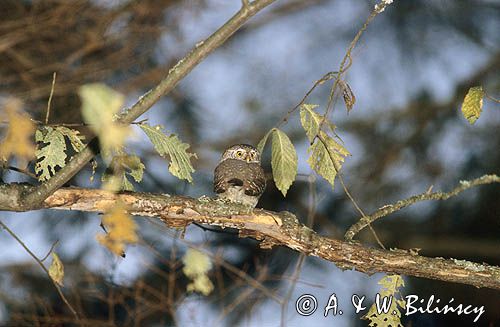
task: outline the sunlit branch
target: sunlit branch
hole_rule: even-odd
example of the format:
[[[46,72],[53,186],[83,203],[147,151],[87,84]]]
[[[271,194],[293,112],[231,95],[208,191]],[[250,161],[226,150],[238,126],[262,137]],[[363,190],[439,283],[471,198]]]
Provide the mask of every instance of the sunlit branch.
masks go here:
[[[353,269],[368,274],[379,272],[393,273],[439,280],[495,289],[500,289],[500,267],[469,262],[461,260],[423,257],[412,252],[403,250],[386,250],[370,248],[351,242],[342,241],[321,236],[309,228],[299,223],[296,216],[288,212],[276,212],[259,209],[249,211],[246,207],[204,197],[199,199],[181,196],[126,192],[117,194],[101,190],[76,188],[61,188],[44,201],[44,208],[98,212],[102,212],[119,201],[127,205],[130,214],[138,216],[157,217],[171,227],[183,228],[193,222],[222,227],[239,229],[240,237],[251,237],[261,241],[260,246],[265,249],[278,245],[285,246],[310,256],[315,256],[334,263],[341,269]]]

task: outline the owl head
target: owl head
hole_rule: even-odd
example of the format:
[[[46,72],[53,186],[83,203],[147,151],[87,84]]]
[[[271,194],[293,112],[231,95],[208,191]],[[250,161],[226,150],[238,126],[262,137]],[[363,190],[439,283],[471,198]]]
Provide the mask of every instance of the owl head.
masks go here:
[[[220,162],[228,159],[232,159],[245,161],[249,163],[260,163],[261,155],[259,151],[254,147],[250,145],[246,144],[238,144],[232,146],[225,150],[221,158]]]

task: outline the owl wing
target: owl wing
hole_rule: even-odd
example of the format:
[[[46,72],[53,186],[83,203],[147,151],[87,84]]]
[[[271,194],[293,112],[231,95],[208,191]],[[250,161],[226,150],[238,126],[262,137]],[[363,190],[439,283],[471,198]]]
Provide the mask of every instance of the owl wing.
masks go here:
[[[263,168],[259,164],[255,163],[251,163],[247,165],[247,173],[248,175],[244,182],[245,195],[254,196],[260,197],[264,191],[266,187],[266,181],[265,174]]]
[[[241,174],[243,167],[243,162],[238,160],[228,159],[221,162],[216,168],[214,174],[214,192],[218,194],[226,192],[227,188],[230,186],[243,186],[244,182],[241,178]]]
[[[246,195],[255,196],[259,196],[264,192],[266,185],[266,181],[264,172],[261,166],[255,163],[248,163],[244,161],[231,159],[226,159],[217,166],[214,173],[214,192],[218,194],[226,192],[228,187],[233,186],[243,186]]]
[[[226,184],[224,178],[224,173],[223,175],[224,167],[221,166],[225,163],[221,162],[215,169],[214,176],[214,192],[218,194],[226,192]]]

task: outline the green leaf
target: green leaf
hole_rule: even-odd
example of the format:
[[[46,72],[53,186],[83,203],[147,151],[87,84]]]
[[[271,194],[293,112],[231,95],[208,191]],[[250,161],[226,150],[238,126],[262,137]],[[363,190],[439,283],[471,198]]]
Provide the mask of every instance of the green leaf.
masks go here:
[[[318,138],[308,150],[310,154],[308,161],[311,168],[317,173],[327,180],[334,189],[334,181],[338,170],[340,170],[346,156],[350,155],[346,148],[325,133],[320,131],[321,138],[325,140],[326,145]]]
[[[61,168],[65,166],[66,162],[65,161],[67,156],[65,152],[66,150],[66,144],[64,136],[60,131],[51,127],[43,127],[42,129],[38,129],[35,134],[35,140],[40,144],[35,153],[37,160],[35,166],[35,171],[40,181],[45,181],[55,174],[57,166]]]
[[[465,97],[462,106],[462,113],[464,117],[468,120],[470,124],[474,124],[481,114],[482,110],[483,102],[483,98],[485,94],[484,90],[483,90],[482,86],[477,86],[475,87],[471,87]]]
[[[138,156],[132,155],[134,156],[129,156],[129,157],[125,167],[129,169],[130,170],[126,173],[130,176],[137,182],[141,182],[142,181],[144,169],[145,167]]]
[[[105,173],[103,175],[101,179],[104,182],[103,189],[115,192],[123,190],[129,191],[133,191],[134,188],[127,175],[133,178],[138,183],[142,181],[143,173],[145,167],[138,156],[132,155],[125,154],[119,155],[113,157],[109,166]]]
[[[123,175],[121,183],[121,189],[127,191],[134,191],[134,188],[132,184],[125,175]]]
[[[257,146],[257,150],[262,154],[266,143],[269,136],[273,131],[275,129],[270,129],[266,134],[259,142]]]
[[[71,145],[76,152],[81,151],[86,145],[82,142],[85,138],[79,131],[61,126],[55,127],[45,126],[38,129],[35,134],[35,139],[38,144],[38,148],[35,153],[37,160],[35,167],[35,171],[40,181],[45,181],[55,174],[56,166],[63,167],[66,165],[66,160],[67,156],[66,152],[67,148],[66,143],[66,136],[69,140]]]
[[[386,275],[377,283],[383,286],[379,292],[381,302],[383,301],[383,297],[392,297],[391,305],[387,313],[382,312],[379,314],[375,303],[371,306],[367,314],[362,318],[365,319],[370,320],[369,327],[380,326],[402,326],[401,321],[401,312],[399,308],[405,309],[407,303],[402,298],[400,292],[400,288],[404,287],[404,279],[399,275]]]
[[[55,127],[55,129],[69,139],[71,145],[75,151],[76,152],[80,152],[85,146],[86,145],[82,142],[85,140],[85,136],[80,134],[81,133],[77,130],[71,129],[63,126]]]
[[[101,150],[105,157],[109,156],[111,152],[122,147],[126,138],[131,132],[130,126],[115,122],[115,115],[123,105],[125,100],[124,96],[103,84],[99,83],[87,84],[80,87],[79,92],[82,102],[82,115],[84,120],[99,138]]]
[[[185,151],[189,148],[189,144],[180,141],[175,134],[167,135],[164,134],[160,125],[153,127],[144,123],[139,125],[140,127],[146,134],[153,144],[156,150],[162,157],[167,158],[167,155],[170,159],[169,170],[172,174],[180,179],[184,179],[191,183],[193,180],[191,174],[195,171],[190,162],[191,157],[197,158],[196,154]]]
[[[319,131],[319,126],[323,118],[324,117],[314,111],[314,109],[318,107],[318,105],[312,104],[303,104],[300,109],[300,113],[301,123],[303,127],[310,142],[312,141]]]
[[[293,144],[290,140],[287,135],[278,129],[273,129],[272,146],[272,158],[271,162],[274,180],[277,187],[285,197],[289,188],[295,179],[297,172],[298,158]]]
[[[314,138],[319,132],[319,128],[324,117],[316,112],[315,109],[319,106],[314,104],[302,104],[300,111],[301,123],[303,127],[310,142],[313,142]],[[336,127],[334,124],[327,120],[324,120],[323,126],[328,126],[333,133]]]

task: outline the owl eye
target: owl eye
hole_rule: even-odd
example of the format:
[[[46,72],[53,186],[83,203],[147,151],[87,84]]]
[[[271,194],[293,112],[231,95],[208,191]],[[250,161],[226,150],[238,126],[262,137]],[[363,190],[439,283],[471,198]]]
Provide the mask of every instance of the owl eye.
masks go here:
[[[256,156],[256,154],[253,150],[251,153],[250,151],[250,156],[251,160],[255,160]]]
[[[244,153],[242,150],[238,150],[237,152],[236,150],[236,157],[240,158],[243,157]]]

